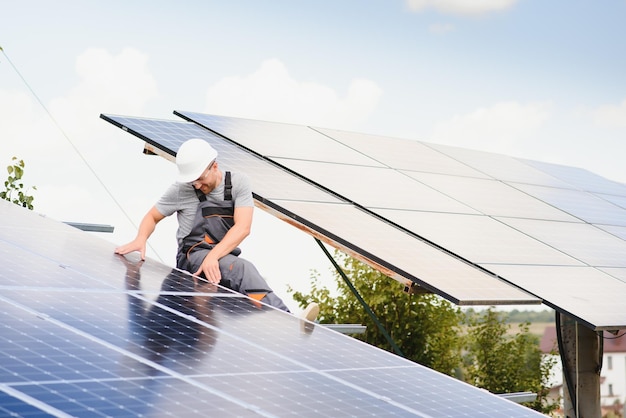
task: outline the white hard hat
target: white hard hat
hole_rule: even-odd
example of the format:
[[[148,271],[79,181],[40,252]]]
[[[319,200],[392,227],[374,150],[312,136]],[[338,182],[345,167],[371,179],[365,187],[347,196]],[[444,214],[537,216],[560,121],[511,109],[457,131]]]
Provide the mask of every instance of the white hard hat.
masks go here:
[[[217,152],[209,143],[201,139],[196,138],[185,141],[180,147],[176,156],[176,163],[178,170],[178,174],[177,181],[181,183],[189,183],[195,181],[202,175],[204,171],[217,157]]]

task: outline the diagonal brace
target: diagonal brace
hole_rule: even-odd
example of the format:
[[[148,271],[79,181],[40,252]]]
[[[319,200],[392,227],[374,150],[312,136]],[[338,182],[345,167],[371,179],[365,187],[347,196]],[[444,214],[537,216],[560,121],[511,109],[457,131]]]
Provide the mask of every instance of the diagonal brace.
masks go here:
[[[319,239],[315,238],[316,241],[342,278],[351,291],[377,326],[379,330],[388,342],[396,354],[405,357],[400,349],[393,340],[385,328],[371,309],[358,292],[345,273],[337,263]]]

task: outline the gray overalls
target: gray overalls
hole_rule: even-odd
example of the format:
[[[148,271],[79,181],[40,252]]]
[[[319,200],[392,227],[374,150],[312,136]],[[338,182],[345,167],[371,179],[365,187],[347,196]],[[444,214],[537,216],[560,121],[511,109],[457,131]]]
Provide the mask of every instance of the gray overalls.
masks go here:
[[[225,179],[224,202],[209,201],[200,190],[195,190],[200,201],[191,232],[183,240],[177,258],[177,267],[193,273],[199,269],[205,257],[215,244],[219,243],[234,224],[234,204],[232,197],[231,172],[226,171]],[[275,295],[253,264],[247,260],[238,257],[241,251],[238,247],[219,260],[219,265],[221,276],[220,285],[251,297],[264,303],[289,312],[288,308],[279,297]]]

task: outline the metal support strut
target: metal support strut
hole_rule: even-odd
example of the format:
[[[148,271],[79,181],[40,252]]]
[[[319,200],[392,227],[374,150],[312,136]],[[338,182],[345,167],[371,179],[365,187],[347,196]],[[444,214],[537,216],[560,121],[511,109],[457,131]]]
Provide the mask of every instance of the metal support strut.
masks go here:
[[[395,353],[400,356],[405,357],[401,350],[395,343],[385,328],[379,320],[376,315],[360,295],[354,286],[341,268],[319,239],[315,238],[315,240],[342,278],[351,291],[377,326],[379,330],[383,335],[390,345]]]

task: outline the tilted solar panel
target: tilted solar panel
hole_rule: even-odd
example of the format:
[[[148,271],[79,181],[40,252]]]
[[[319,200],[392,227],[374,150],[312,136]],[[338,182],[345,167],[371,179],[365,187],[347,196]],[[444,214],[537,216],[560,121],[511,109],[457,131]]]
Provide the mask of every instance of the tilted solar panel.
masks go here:
[[[310,324],[307,330],[299,318],[267,306],[263,306],[242,295],[215,286],[149,259],[141,263],[135,254],[125,257],[114,254],[114,245],[85,232],[44,217],[0,199],[0,256],[5,267],[0,272],[0,416],[113,416],[117,417],[146,416],[246,416],[307,416],[532,417],[541,415],[517,404],[331,330]]]
[[[381,217],[412,235],[421,237],[479,267],[534,295],[548,305],[575,318],[595,330],[610,330],[626,328],[626,312],[621,301],[626,300],[626,286],[623,272],[626,267],[626,185],[608,180],[582,169],[515,158],[509,156],[422,142],[310,127],[306,135],[297,136],[308,129],[303,126],[286,128],[285,124],[255,121],[176,110],[176,115],[200,125],[336,193],[374,217]],[[327,149],[342,149],[341,158],[332,158],[323,152],[330,140],[336,141]],[[294,153],[293,148],[312,149],[316,142],[320,148],[315,154]],[[450,285],[468,282],[463,278],[453,274]],[[361,159],[348,158],[348,149]],[[422,276],[427,284],[432,276]],[[610,293],[608,297],[590,297]]]
[[[250,173],[253,192],[258,206],[330,244],[382,270],[388,275],[405,283],[412,281],[458,304],[471,305],[540,303],[539,299],[531,296],[457,256],[395,226],[387,220],[373,217],[367,209],[354,204],[342,195],[351,189],[331,191],[318,186],[315,180],[301,177],[291,172],[301,160],[269,161],[209,131],[189,122],[174,121],[170,124],[162,120],[157,121],[108,115],[101,115],[104,119],[173,155],[185,140],[196,137],[209,141],[218,150],[220,162],[225,169]],[[433,203],[423,202],[433,208],[447,208],[454,212],[471,213],[475,211],[434,190],[423,187]],[[363,157],[342,145],[343,152],[336,151],[335,160],[364,162]],[[385,168],[376,167],[373,161],[371,166],[348,164],[358,170],[385,170],[390,174],[415,184],[415,181]],[[267,135],[262,143],[280,139],[279,133],[293,132],[285,128],[270,136],[271,130],[265,127]],[[344,165],[336,163],[331,167],[322,167],[319,171],[341,169]],[[420,202],[413,199],[405,206],[412,209]],[[323,135],[315,133],[312,138],[328,138]],[[246,125],[236,129],[248,133]],[[276,153],[279,148],[273,145],[269,147]],[[297,151],[287,151],[294,157]],[[257,129],[258,123],[251,127]]]

